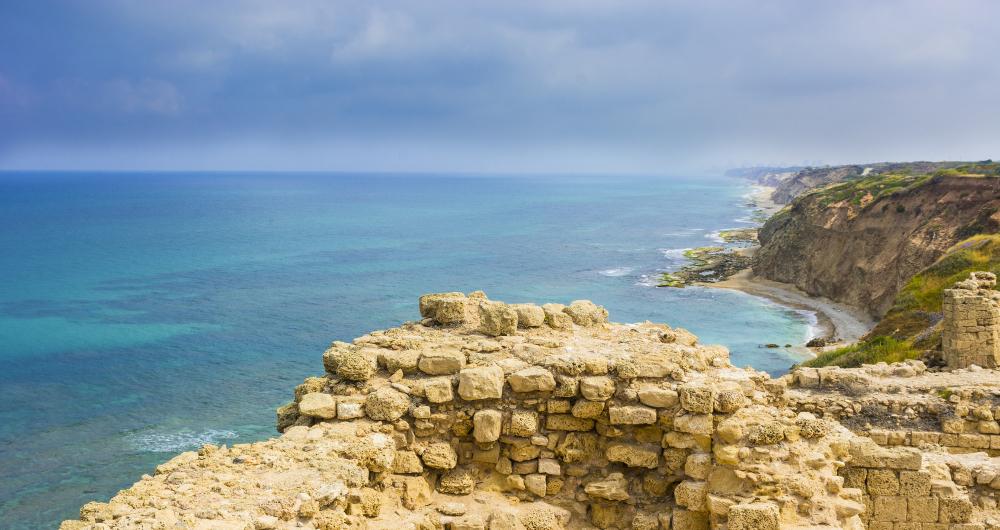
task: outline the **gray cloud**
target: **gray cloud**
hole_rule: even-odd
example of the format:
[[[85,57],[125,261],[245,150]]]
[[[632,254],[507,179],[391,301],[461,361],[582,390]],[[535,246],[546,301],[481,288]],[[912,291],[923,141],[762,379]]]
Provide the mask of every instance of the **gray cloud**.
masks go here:
[[[27,3],[0,7],[0,119],[12,126],[0,130],[0,167],[101,167],[526,171],[570,171],[667,173],[748,164],[997,157],[1000,144],[1000,37],[993,27],[1000,5],[989,1],[836,2],[758,1],[698,2],[592,1],[428,2],[230,1],[153,3],[135,0],[97,0],[84,3]]]

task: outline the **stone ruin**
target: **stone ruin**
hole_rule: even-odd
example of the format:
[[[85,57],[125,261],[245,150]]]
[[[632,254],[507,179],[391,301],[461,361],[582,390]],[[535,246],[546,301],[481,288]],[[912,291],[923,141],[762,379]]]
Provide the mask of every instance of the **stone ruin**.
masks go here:
[[[496,303],[480,292],[426,295],[419,300],[422,320],[332,345],[323,355],[324,375],[307,379],[294,390],[294,401],[277,410],[279,437],[258,443],[205,448],[179,455],[106,503],[87,503],[79,520],[63,522],[63,530],[126,528],[256,529],[531,530],[588,529],[649,530],[753,530],[850,528],[980,530],[985,529],[965,487],[955,484],[947,468],[913,447],[884,447],[830,419],[789,407],[789,376],[773,379],[766,373],[731,366],[726,348],[700,345],[691,333],[659,323],[611,324],[604,309],[588,301],[546,305]]]
[[[973,365],[990,368],[1000,367],[1000,292],[995,290],[997,276],[988,272],[973,272],[969,279],[956,283],[952,289],[945,289],[942,306],[943,317],[942,330],[942,356],[949,369],[964,368]]]

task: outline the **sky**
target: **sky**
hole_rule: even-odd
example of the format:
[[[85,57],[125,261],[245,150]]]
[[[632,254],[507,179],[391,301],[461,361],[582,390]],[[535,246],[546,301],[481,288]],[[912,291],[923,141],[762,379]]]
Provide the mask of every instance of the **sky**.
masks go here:
[[[545,0],[281,1],[242,0],[4,0],[0,5],[0,169],[313,170],[516,173],[563,172],[671,174],[681,171],[714,171],[739,166],[855,163],[887,160],[1000,159],[1000,1]]]

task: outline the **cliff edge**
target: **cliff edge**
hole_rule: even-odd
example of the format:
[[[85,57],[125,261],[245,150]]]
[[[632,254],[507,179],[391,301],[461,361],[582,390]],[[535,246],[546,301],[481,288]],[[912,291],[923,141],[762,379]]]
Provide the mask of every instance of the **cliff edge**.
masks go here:
[[[939,259],[955,244],[975,234],[997,232],[1000,224],[1000,179],[994,172],[996,164],[992,164],[981,173],[950,170],[931,175],[877,175],[859,178],[804,193],[766,222],[757,235],[761,244],[752,261],[753,274],[767,279],[792,284],[811,295],[825,297],[862,308],[878,319],[890,309],[896,296],[913,276]]]

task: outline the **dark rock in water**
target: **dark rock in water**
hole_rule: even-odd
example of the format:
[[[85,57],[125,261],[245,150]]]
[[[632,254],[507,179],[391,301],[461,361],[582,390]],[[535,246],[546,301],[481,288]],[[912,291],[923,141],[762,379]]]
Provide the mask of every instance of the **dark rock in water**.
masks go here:
[[[806,347],[825,347],[827,344],[827,340],[823,338],[818,337],[812,339],[806,343]]]
[[[741,254],[730,248],[718,247],[701,247],[686,251],[683,255],[692,262],[677,271],[662,274],[658,287],[683,287],[692,283],[713,283],[725,280],[734,274],[750,267],[750,258]]]
[[[774,343],[769,343],[764,346],[767,348],[779,348],[780,346],[778,344]]]

